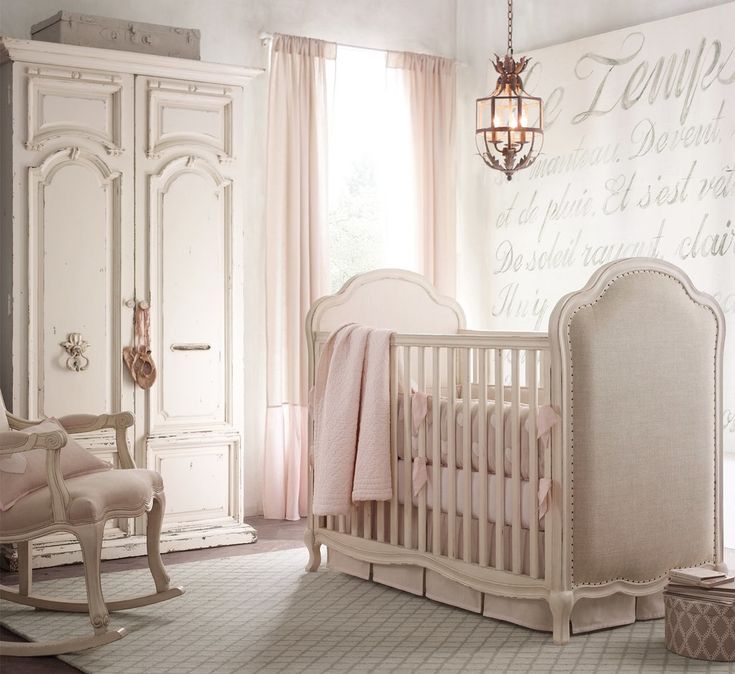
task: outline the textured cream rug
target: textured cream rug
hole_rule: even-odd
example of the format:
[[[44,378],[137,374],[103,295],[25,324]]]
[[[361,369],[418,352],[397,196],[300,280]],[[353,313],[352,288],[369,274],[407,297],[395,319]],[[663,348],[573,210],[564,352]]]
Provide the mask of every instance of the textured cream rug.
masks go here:
[[[436,671],[549,672],[649,672],[734,671],[732,666],[687,660],[666,651],[663,645],[663,621],[652,621],[576,637],[565,647],[553,646],[550,636],[496,621],[322,568],[317,574],[305,574],[306,552],[298,549],[169,566],[173,582],[186,586],[186,595],[159,605],[113,614],[113,625],[128,627],[130,634],[116,643],[62,658],[83,671],[96,674],[269,672],[428,672]],[[89,628],[87,616],[35,611],[0,601],[2,623],[14,630],[33,639],[47,639],[73,633],[82,634]],[[102,578],[106,596],[128,595],[153,589],[147,571],[111,572]],[[83,578],[37,582],[37,591],[50,595],[84,594]]]

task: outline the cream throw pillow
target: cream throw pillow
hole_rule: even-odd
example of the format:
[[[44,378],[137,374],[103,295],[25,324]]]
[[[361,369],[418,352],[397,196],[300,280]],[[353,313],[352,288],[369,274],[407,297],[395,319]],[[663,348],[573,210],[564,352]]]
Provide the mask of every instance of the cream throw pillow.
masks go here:
[[[22,498],[30,493],[47,486],[46,457],[47,451],[43,449],[35,449],[29,451],[7,455],[0,460],[0,511],[6,511]],[[61,449],[60,467],[65,479],[87,474],[112,469],[110,464],[96,457],[68,436],[67,444]],[[63,430],[61,424],[55,418],[49,418],[34,426],[23,429],[24,433],[39,433]]]

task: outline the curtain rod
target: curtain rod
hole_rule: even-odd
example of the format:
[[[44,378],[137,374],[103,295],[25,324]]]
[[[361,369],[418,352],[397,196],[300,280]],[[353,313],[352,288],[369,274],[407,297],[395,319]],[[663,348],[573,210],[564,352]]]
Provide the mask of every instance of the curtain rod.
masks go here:
[[[334,43],[340,46],[355,49],[363,49],[387,53],[396,50],[378,48],[376,47],[367,47],[341,43]],[[268,46],[272,41],[274,34],[266,31],[261,31],[259,34],[259,38],[261,42],[262,46]],[[454,60],[458,66],[465,67],[465,63],[456,59],[451,59],[451,57],[439,57],[442,58],[446,58],[450,60]],[[438,56],[431,54],[426,54],[430,56]]]

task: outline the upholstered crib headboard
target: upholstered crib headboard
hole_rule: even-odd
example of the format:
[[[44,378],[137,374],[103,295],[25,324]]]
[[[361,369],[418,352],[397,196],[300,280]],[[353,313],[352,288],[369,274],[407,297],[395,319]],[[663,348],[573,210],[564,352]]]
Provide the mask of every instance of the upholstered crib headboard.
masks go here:
[[[323,297],[314,304],[307,320],[307,324],[313,332],[330,332],[347,323],[357,322],[374,327],[391,329],[404,333],[421,333],[454,334],[465,326],[465,318],[463,310],[455,300],[438,294],[424,276],[410,271],[395,269],[381,269],[357,275],[348,280],[335,295]]]
[[[555,476],[566,481],[568,494],[559,517],[563,527],[571,586],[597,585],[617,580],[641,583],[658,579],[673,567],[721,561],[722,353],[725,327],[722,312],[714,299],[697,291],[681,269],[657,259],[635,258],[614,262],[598,270],[585,288],[561,299],[551,316],[550,330],[554,387],[553,402],[564,412],[558,435],[562,449],[554,466]]]
[[[310,352],[313,352],[313,337],[319,333],[330,333],[345,324],[353,322],[373,327],[391,329],[397,332],[415,334],[455,334],[466,325],[464,311],[454,299],[439,294],[424,276],[407,270],[391,269],[381,269],[353,276],[335,295],[322,297],[312,307],[307,317],[306,328]],[[310,362],[310,382],[312,373]]]

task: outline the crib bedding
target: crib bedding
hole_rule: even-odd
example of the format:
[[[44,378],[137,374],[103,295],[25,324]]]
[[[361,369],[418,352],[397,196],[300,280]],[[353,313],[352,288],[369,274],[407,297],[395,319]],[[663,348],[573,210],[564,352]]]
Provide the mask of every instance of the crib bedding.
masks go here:
[[[487,480],[488,508],[488,522],[497,522],[496,494],[497,476],[492,473],[484,476],[473,470],[471,478],[472,519],[478,520],[480,515],[480,481],[483,477]],[[521,527],[529,530],[532,508],[532,493],[529,481],[523,480],[521,484]],[[440,493],[441,513],[449,513],[449,486],[451,478],[449,467],[442,466],[439,471],[439,477],[441,482]],[[465,479],[464,468],[455,470],[456,494],[456,514],[460,517],[464,512]],[[506,476],[504,491],[504,512],[506,525],[512,525],[513,495],[512,478]],[[437,472],[434,466],[427,466],[428,481],[425,487],[427,499],[427,510],[433,509],[433,493]],[[398,460],[398,500],[401,505],[405,505],[405,463],[403,459]],[[419,495],[412,495],[413,506],[418,507]],[[539,530],[544,530],[544,517],[539,518]]]
[[[524,480],[529,480],[529,438],[528,421],[530,409],[528,405],[520,404],[518,428],[520,439],[521,475]],[[458,469],[464,468],[464,425],[465,419],[464,400],[457,399],[454,405],[455,464]],[[486,418],[488,471],[494,474],[496,470],[496,402],[492,400],[486,403]],[[470,402],[472,471],[479,471],[480,433],[479,429],[480,415],[480,401],[473,398]],[[505,476],[512,476],[512,438],[514,430],[510,403],[505,403],[503,411],[504,461]],[[442,466],[447,466],[449,452],[447,423],[451,423],[450,402],[444,397],[440,397],[440,454]],[[432,411],[434,396],[427,395],[427,406],[425,439],[427,464],[433,463],[433,415]],[[399,458],[405,458],[404,446],[405,442],[403,423],[403,396],[398,396],[398,419],[399,423],[397,442],[398,454]],[[545,439],[543,436],[535,442],[538,465],[538,477],[544,474],[544,455]],[[412,427],[412,458],[419,456],[419,432]]]

